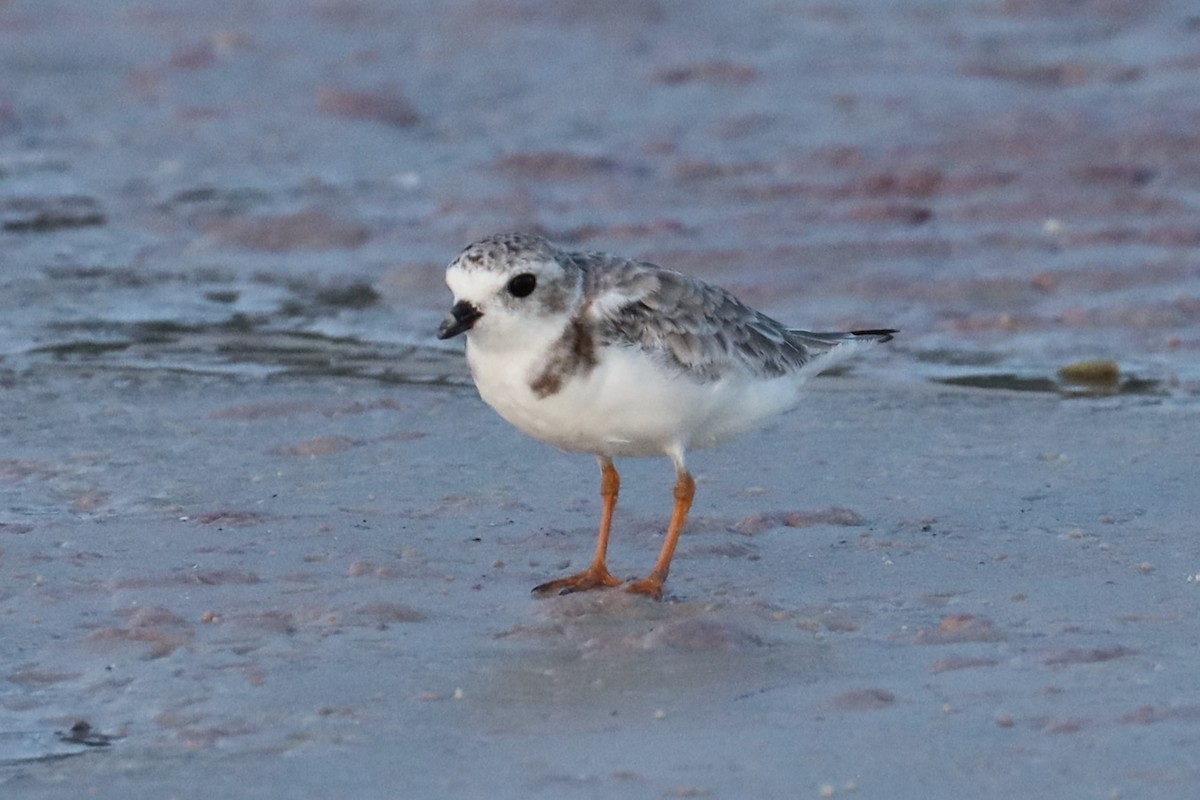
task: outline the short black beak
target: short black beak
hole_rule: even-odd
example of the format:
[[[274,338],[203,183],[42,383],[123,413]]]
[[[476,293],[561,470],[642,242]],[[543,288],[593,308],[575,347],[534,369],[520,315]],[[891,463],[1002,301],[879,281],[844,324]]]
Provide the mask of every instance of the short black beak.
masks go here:
[[[454,337],[471,329],[483,314],[476,306],[465,300],[456,302],[441,324],[437,332],[437,338],[442,340]]]

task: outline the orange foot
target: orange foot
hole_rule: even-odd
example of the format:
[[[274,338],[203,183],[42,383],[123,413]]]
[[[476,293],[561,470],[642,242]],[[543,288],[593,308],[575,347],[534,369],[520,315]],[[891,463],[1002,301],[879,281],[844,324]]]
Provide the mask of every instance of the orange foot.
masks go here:
[[[611,575],[604,565],[595,565],[579,573],[563,578],[554,580],[538,585],[531,591],[535,594],[565,594],[601,588],[614,587],[623,583]]]
[[[651,575],[644,579],[629,584],[626,588],[628,592],[647,596],[655,600],[661,601],[663,594],[663,587],[664,579],[652,573]]]

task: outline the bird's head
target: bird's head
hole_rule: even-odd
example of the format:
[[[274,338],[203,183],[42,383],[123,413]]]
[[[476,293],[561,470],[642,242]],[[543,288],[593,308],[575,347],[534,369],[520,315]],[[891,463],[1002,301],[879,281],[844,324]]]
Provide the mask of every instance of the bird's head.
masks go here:
[[[454,297],[454,303],[437,332],[438,339],[447,339],[467,332],[474,343],[513,347],[536,337],[543,330],[548,335],[561,331],[582,300],[582,271],[569,256],[541,237],[527,234],[501,234],[484,239],[467,247],[447,268],[446,281]]]

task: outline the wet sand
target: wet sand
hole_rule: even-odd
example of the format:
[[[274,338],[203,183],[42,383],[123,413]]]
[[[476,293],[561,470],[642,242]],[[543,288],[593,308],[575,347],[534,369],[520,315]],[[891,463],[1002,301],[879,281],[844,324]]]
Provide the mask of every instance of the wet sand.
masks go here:
[[[1200,239],[1195,210],[1200,182],[1200,22],[1189,2],[838,3],[514,2],[28,2],[0,2],[0,788],[3,797],[538,797],[1191,798],[1200,782],[1200,661],[1194,616],[1200,583],[1200,403]],[[528,589],[588,561],[600,504],[595,463],[526,440],[478,401],[458,349],[430,338],[447,300],[442,267],[473,237],[514,228],[660,262],[716,281],[783,319],[815,329],[896,326],[903,334],[838,375],[813,380],[801,409],[720,450],[692,455],[699,495],[662,604],[614,591],[539,600]],[[617,576],[640,577],[654,561],[670,506],[671,468],[665,459],[627,460],[610,561]]]
[[[1185,797],[1199,778],[1191,732],[1200,720],[1193,614],[1200,570],[1194,533],[1197,409],[1142,400],[1068,401],[1040,395],[818,379],[800,411],[722,451],[694,456],[700,495],[662,604],[614,591],[538,600],[531,586],[588,560],[599,503],[592,459],[556,453],[509,430],[468,391],[291,379],[271,380],[47,369],[35,375],[40,406],[32,415],[6,394],[3,418],[27,423],[7,433],[8,522],[4,525],[5,730],[0,738],[6,797],[248,795],[253,796],[561,796],[820,796],[823,787],[868,797],[1028,795]],[[652,564],[669,507],[670,469],[665,460],[628,461],[611,560],[618,576],[637,576]],[[56,739],[80,719],[113,741],[88,748]]]

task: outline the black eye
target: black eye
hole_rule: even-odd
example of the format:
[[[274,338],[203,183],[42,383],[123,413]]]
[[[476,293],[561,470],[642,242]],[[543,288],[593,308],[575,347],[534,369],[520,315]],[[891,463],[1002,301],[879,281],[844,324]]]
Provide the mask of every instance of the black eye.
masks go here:
[[[517,298],[523,298],[528,296],[534,291],[537,281],[536,276],[530,273],[523,273],[514,277],[508,282],[507,287],[508,292],[513,296]]]

